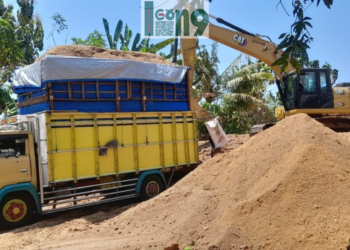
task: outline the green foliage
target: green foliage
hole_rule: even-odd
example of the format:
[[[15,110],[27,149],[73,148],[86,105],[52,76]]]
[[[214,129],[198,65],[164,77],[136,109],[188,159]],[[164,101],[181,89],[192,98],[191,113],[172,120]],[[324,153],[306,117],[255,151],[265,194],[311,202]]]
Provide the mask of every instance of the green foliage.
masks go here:
[[[174,38],[170,38],[168,39],[163,41],[156,44],[151,48],[150,48],[147,52],[155,54],[170,44],[172,44],[174,42]]]
[[[284,50],[282,56],[273,63],[272,66],[280,65],[282,73],[288,66],[289,61],[292,65],[292,66],[298,70],[302,67],[303,63],[307,62],[307,49],[310,48],[309,45],[313,40],[309,30],[313,27],[310,21],[312,20],[310,17],[304,16],[304,12],[307,7],[316,1],[318,6],[322,0],[292,0],[293,14],[295,20],[291,27],[290,31],[280,35],[279,39],[283,39],[277,46],[276,50]],[[333,0],[323,0],[324,4],[330,9],[333,4]],[[283,4],[282,0],[278,0],[278,5],[282,5],[285,11],[287,11]]]
[[[103,38],[103,34],[95,30],[94,32],[89,34],[88,36],[84,41],[83,39],[74,37],[72,38],[73,44],[80,45],[84,45],[93,46],[97,47],[106,48],[107,45],[105,39]]]
[[[137,33],[132,43],[131,49],[129,48],[132,38],[132,32],[129,28],[127,24],[125,25],[124,34],[122,36],[123,22],[119,20],[112,40],[112,34],[110,34],[110,30],[108,21],[103,17],[103,22],[108,42],[110,49],[113,49],[127,51],[136,51],[153,53],[155,54],[173,42],[175,40],[172,38],[166,40],[155,45],[149,43],[151,39],[145,38],[140,42],[141,38],[141,34]],[[120,42],[120,46],[118,49],[118,42]]]
[[[194,67],[193,94],[197,99],[205,98],[206,102],[211,103],[219,97],[221,93],[221,78],[218,72],[218,68],[219,60],[217,54],[218,45],[216,42],[212,44],[212,49],[210,53],[207,49],[205,45],[199,46],[197,48],[197,52],[196,59]]]
[[[9,116],[12,116],[17,114],[17,107],[15,102],[11,97],[8,91],[5,90],[0,88],[0,114],[3,113],[4,113]]]
[[[1,71],[0,72],[0,86],[8,80],[9,80],[12,74],[16,67],[22,63],[24,58],[23,53],[20,47],[19,41],[18,41],[16,36],[15,31],[9,23],[3,19],[0,19],[0,64]]]
[[[319,68],[328,69],[330,74],[330,77],[332,85],[336,83],[336,81],[338,78],[339,70],[337,69],[333,69],[331,65],[327,62],[325,62],[320,68],[320,64],[319,60],[312,60],[314,61],[310,61],[307,65],[306,63],[305,67],[312,68]]]
[[[67,30],[68,30],[68,25],[66,24],[66,20],[61,14],[57,13],[55,13],[51,18],[54,22],[52,25],[53,27],[50,33],[49,34],[48,38],[51,37],[52,37],[54,44],[57,45],[54,37],[54,33],[57,32],[59,34],[64,31]]]
[[[222,127],[226,133],[247,133],[252,125],[262,123],[275,121],[274,114],[274,109],[279,103],[278,96],[274,95],[270,92],[267,92],[267,88],[274,80],[274,76],[271,72],[270,68],[261,62],[254,62],[248,57],[245,58],[241,55],[233,61],[220,77],[222,82],[221,87],[221,96],[216,102],[210,103],[206,102],[201,106],[210,112],[214,117],[219,116]],[[204,124],[198,123],[198,130],[201,135],[205,132]]]
[[[17,4],[19,5],[19,9],[15,18],[13,11],[14,7],[10,5],[5,6],[3,0],[0,0],[0,18],[1,22],[0,27],[1,31],[0,40],[1,55],[0,56],[0,68],[2,69],[0,72],[0,85],[4,84],[6,81],[10,81],[14,69],[17,67],[30,64],[38,57],[39,53],[43,48],[43,43],[44,33],[41,20],[39,17],[34,15],[34,0],[17,0]]]
[[[132,32],[126,23],[124,31],[124,36],[122,35],[123,23],[121,20],[119,20],[113,37],[113,39],[110,33],[109,25],[108,21],[104,18],[103,17],[103,22],[106,34],[110,49],[114,49],[118,50],[118,42],[120,41],[121,46],[120,44],[119,50],[127,51],[131,50],[128,48],[132,38]],[[140,35],[138,32],[132,44],[131,52],[132,51],[140,51],[139,48],[138,44],[140,40]]]

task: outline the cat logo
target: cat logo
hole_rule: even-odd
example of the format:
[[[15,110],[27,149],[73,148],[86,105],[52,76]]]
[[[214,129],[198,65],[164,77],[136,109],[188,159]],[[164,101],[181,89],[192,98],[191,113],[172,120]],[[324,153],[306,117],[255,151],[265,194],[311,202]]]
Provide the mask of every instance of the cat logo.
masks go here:
[[[345,94],[344,90],[340,89],[335,89],[335,93],[338,95],[344,95]]]
[[[239,35],[235,34],[233,38],[233,41],[237,42],[240,46],[245,47],[247,44],[247,39]]]

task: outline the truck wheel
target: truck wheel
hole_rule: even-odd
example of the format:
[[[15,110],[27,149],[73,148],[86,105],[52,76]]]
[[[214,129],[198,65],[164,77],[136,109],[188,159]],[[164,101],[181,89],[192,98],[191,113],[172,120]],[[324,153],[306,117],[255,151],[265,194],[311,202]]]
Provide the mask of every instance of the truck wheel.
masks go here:
[[[35,208],[32,198],[27,195],[23,193],[12,193],[14,194],[9,194],[4,197],[0,204],[0,226],[6,228],[13,228],[20,227],[26,225],[30,223],[34,216]]]
[[[151,175],[145,177],[141,186],[140,197],[142,201],[145,201],[156,196],[160,193],[165,190],[165,186],[164,182],[160,176],[155,175]]]

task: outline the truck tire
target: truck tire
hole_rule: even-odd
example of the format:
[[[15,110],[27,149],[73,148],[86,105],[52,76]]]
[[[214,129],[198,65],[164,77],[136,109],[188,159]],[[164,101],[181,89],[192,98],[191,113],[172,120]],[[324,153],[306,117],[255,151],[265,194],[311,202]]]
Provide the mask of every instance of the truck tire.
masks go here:
[[[35,206],[32,197],[24,193],[10,193],[3,198],[0,204],[0,227],[7,228],[15,228],[27,225],[31,222],[34,216],[35,210]]]
[[[150,175],[145,177],[142,183],[140,193],[140,199],[143,201],[145,201],[154,197],[165,190],[165,186],[164,182],[160,176],[154,175]]]

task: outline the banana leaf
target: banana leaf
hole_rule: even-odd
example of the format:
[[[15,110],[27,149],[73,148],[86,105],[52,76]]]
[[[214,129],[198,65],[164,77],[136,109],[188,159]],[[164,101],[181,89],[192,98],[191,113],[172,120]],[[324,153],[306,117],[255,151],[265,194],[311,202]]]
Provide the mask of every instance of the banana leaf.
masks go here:
[[[140,41],[141,37],[141,36],[138,32],[133,42],[132,48],[131,51],[139,51],[138,49],[138,45]]]
[[[123,22],[120,20],[119,20],[117,25],[116,28],[114,35],[114,39],[115,47],[112,49],[117,49],[117,45],[120,38],[123,26]]]
[[[151,48],[147,51],[147,52],[155,54],[170,44],[174,42],[174,38],[170,38],[166,40],[158,43],[156,44]]]
[[[0,89],[0,101],[3,101],[5,104],[5,110],[0,110],[0,113],[3,112],[7,114],[8,116],[12,116],[17,114],[17,107],[15,101],[13,100],[8,92],[2,89]]]

